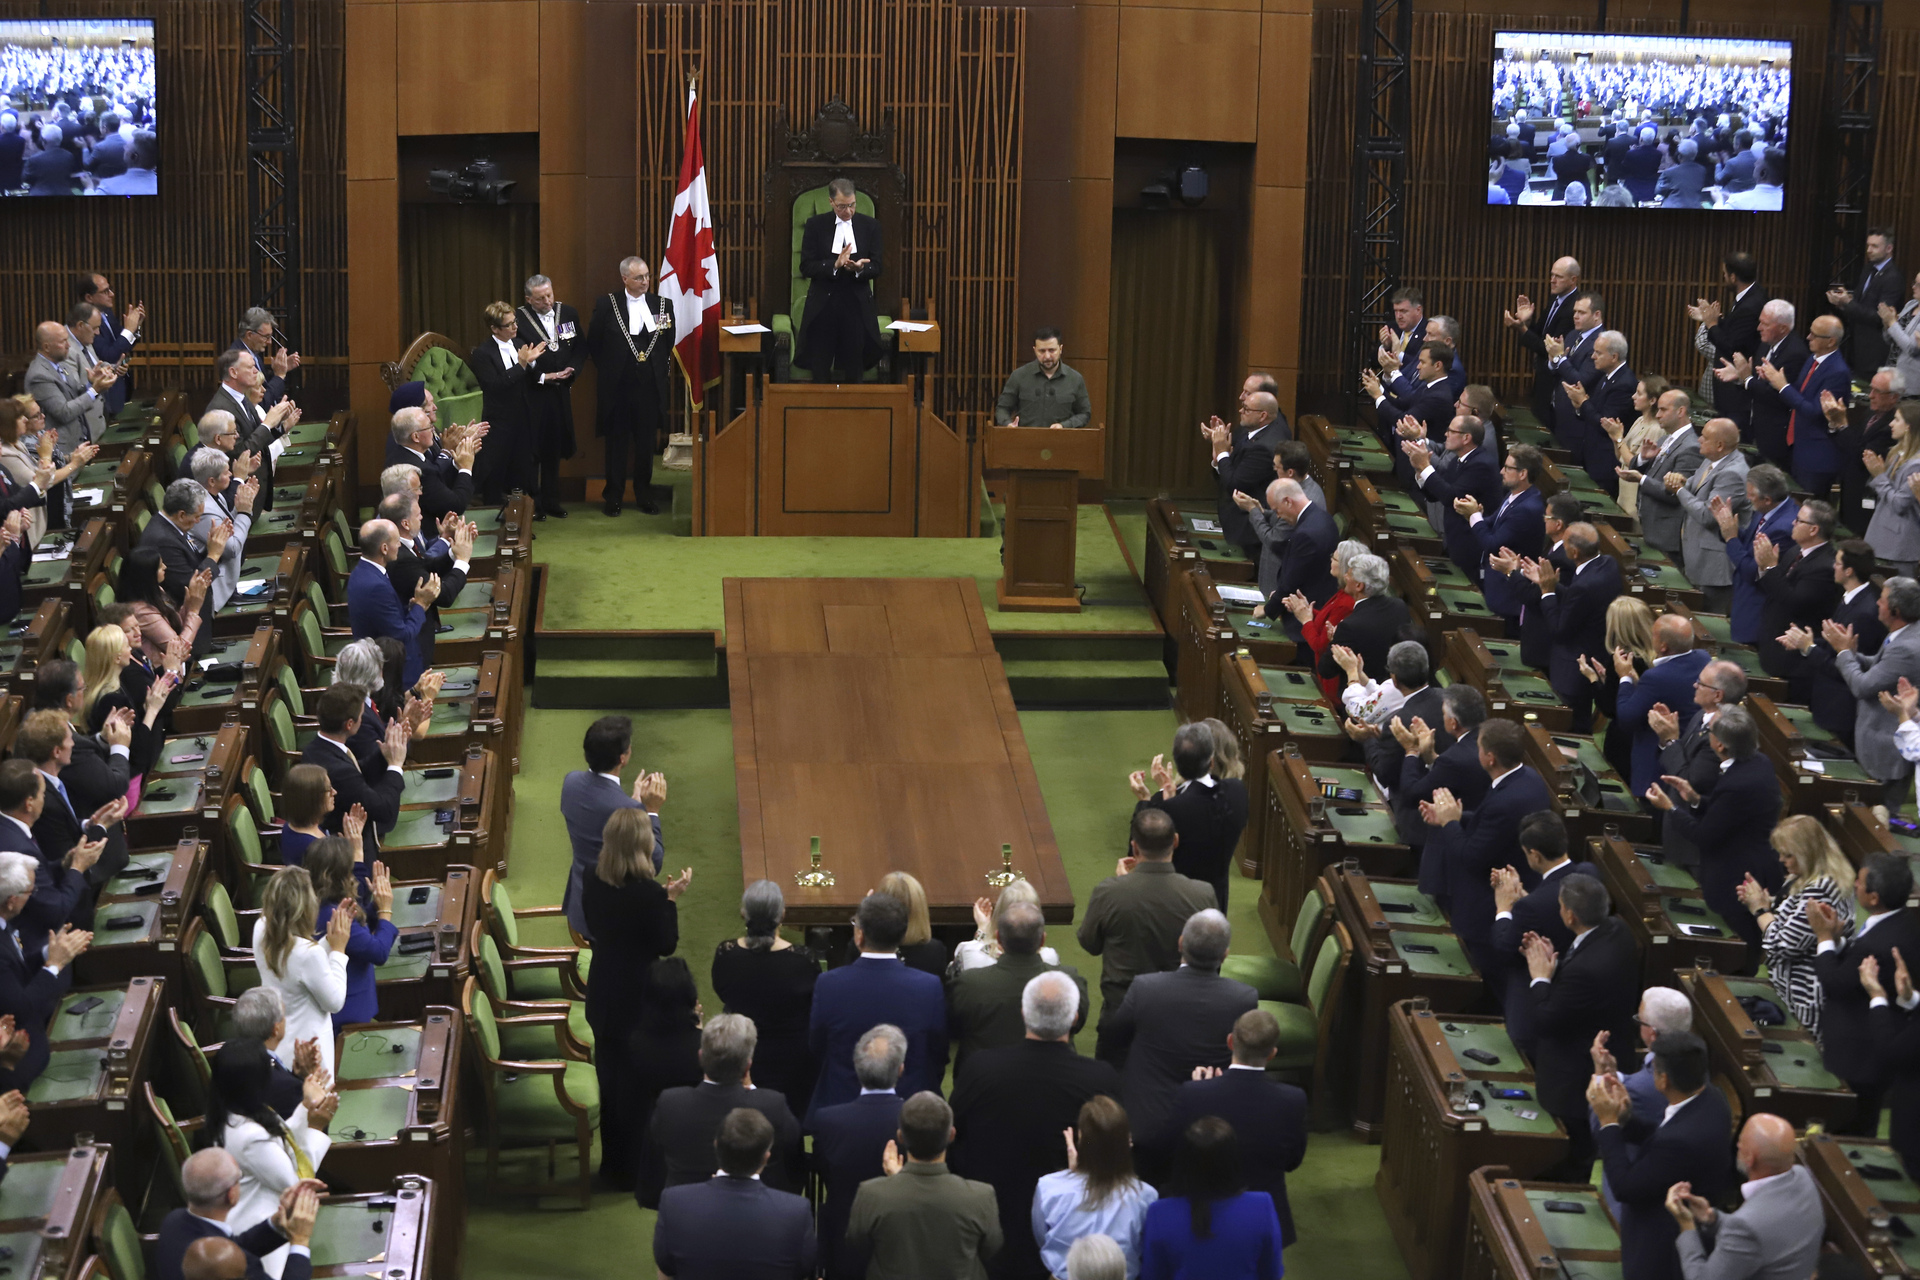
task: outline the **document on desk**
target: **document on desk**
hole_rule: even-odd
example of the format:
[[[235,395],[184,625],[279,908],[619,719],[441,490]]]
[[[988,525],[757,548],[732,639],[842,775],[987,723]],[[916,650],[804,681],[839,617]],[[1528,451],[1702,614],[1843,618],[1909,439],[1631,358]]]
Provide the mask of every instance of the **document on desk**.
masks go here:
[[[888,329],[909,332],[923,332],[932,330],[935,326],[930,323],[915,322],[906,320],[895,320],[889,324]]]
[[[1225,584],[1216,584],[1215,589],[1222,601],[1234,604],[1256,605],[1264,603],[1265,597],[1255,588]]]
[[[93,487],[73,490],[72,497],[75,505],[82,506],[97,506],[105,499],[105,488]]]
[[[1198,517],[1190,517],[1189,522],[1194,531],[1201,534],[1216,535],[1223,532],[1221,525],[1215,520]]]
[[[738,336],[773,332],[769,327],[756,323],[737,325],[721,325],[722,329],[728,334]]]

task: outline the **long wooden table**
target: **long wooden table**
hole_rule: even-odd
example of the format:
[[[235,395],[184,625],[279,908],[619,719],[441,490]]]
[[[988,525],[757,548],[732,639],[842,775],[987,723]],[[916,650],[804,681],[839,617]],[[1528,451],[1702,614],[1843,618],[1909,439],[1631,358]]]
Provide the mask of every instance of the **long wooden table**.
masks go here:
[[[789,923],[845,925],[861,899],[889,869],[910,870],[924,885],[936,924],[966,924],[976,898],[994,893],[984,876],[1002,866],[1002,845],[1012,845],[1012,867],[1033,883],[1049,922],[1072,920],[1073,896],[975,583],[969,579],[728,579],[722,583],[744,880],[774,879],[786,896]],[[818,837],[833,887],[801,887],[795,876],[807,870],[812,837]]]

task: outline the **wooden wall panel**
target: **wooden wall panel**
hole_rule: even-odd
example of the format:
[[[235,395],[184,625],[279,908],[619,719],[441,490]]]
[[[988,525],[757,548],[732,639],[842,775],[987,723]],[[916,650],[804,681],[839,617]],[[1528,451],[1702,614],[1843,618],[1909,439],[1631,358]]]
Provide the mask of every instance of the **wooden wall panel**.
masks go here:
[[[878,128],[889,111],[894,123],[894,159],[908,176],[910,240],[890,249],[881,300],[931,298],[945,330],[945,352],[934,362],[931,392],[938,411],[987,403],[998,390],[1011,360],[1019,242],[1026,17],[1024,10],[962,6],[954,0],[711,0],[703,5],[638,5],[635,234],[638,251],[657,261],[665,242],[683,139],[687,75],[701,70],[703,137],[723,286],[741,300],[761,286],[769,240],[762,187],[775,120],[781,112],[800,128],[836,93],[849,103],[865,128]],[[761,299],[762,318],[773,313],[775,300]]]
[[[1121,7],[1119,16],[1118,105],[1115,129],[1118,136],[1229,142],[1254,142],[1257,131],[1258,92],[1249,90],[1259,82],[1261,21],[1259,12],[1216,9]]]
[[[542,174],[585,174],[588,153],[601,142],[596,127],[601,88],[584,74],[588,50],[587,6],[579,0],[539,0],[539,94],[540,170]],[[549,193],[543,183],[540,197],[545,205]],[[525,103],[524,90],[520,94],[523,121]]]
[[[396,139],[398,130],[397,5],[355,6],[345,30],[346,79],[343,106],[346,129],[346,177],[350,179],[389,179],[398,176]]]
[[[401,135],[529,131],[532,114],[527,94],[537,90],[540,61],[540,6],[520,0],[415,0],[398,5],[399,48],[423,55],[409,56],[398,86],[398,124]]]

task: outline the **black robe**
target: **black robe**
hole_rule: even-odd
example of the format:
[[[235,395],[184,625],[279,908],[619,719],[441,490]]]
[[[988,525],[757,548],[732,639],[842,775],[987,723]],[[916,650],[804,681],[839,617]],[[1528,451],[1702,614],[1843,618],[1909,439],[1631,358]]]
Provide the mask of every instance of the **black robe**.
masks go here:
[[[860,330],[863,368],[870,368],[878,362],[882,352],[875,301],[869,282],[881,276],[883,265],[881,231],[876,219],[856,212],[851,219],[857,257],[869,259],[868,267],[857,271],[836,271],[833,249],[835,214],[825,213],[809,218],[803,230],[800,254],[800,273],[811,281],[793,363],[812,370],[821,359],[831,360],[836,332],[844,326],[857,326]]]

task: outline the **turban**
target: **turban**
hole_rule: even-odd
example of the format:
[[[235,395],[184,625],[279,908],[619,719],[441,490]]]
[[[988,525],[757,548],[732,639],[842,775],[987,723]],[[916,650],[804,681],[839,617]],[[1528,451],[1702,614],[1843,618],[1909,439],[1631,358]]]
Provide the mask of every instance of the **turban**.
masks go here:
[[[404,408],[415,407],[424,407],[427,391],[425,381],[415,380],[401,385],[392,392],[389,403],[389,414],[397,413]]]

